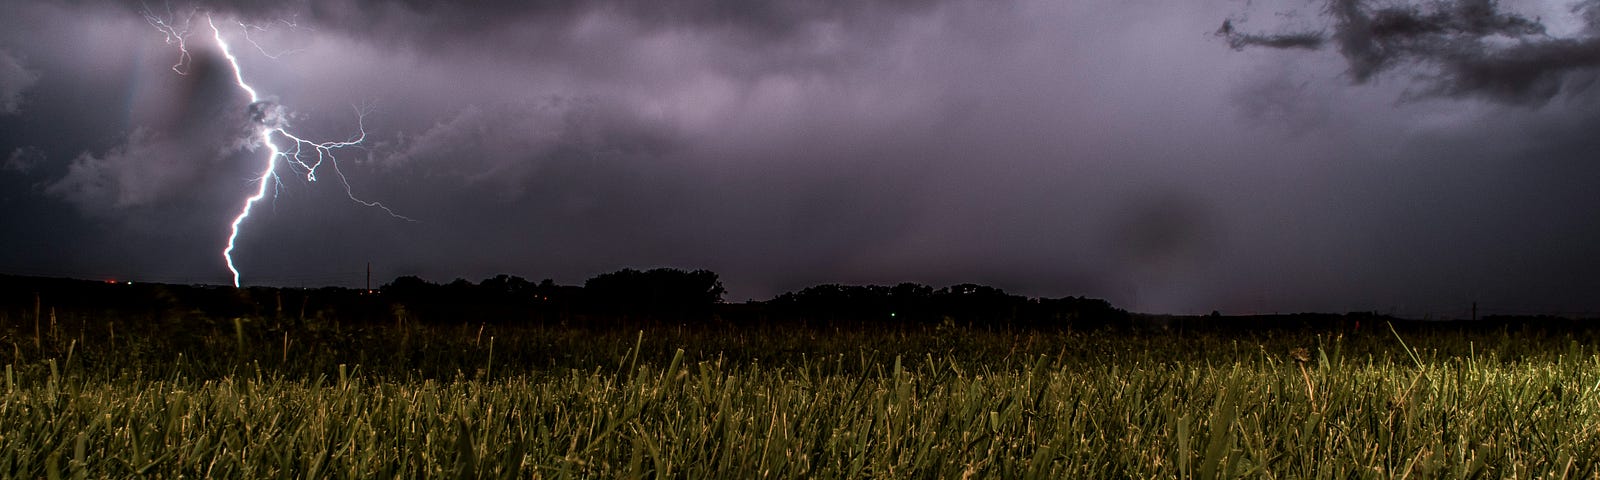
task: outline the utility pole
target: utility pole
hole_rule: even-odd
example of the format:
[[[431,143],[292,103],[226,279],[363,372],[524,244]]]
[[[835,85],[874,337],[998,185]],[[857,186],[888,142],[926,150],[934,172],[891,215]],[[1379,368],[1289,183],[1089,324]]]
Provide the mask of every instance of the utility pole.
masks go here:
[[[1478,307],[1477,302],[1473,301],[1471,306],[1472,310],[1471,316],[1473,321],[1478,320]]]
[[[372,293],[371,286],[371,262],[369,261],[366,266],[366,293],[370,294]]]

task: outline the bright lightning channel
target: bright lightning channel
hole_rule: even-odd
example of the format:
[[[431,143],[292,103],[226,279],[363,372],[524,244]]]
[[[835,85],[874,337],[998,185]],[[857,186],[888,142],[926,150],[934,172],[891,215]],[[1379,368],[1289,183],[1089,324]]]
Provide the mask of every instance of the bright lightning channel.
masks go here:
[[[347,141],[323,142],[312,142],[295,135],[287,130],[288,122],[283,107],[263,99],[255,88],[246,81],[238,60],[211,16],[207,13],[206,20],[216,44],[232,69],[236,85],[249,96],[252,120],[260,125],[254,136],[268,149],[259,175],[255,179],[258,189],[246,199],[243,206],[231,222],[226,246],[222,253],[235,287],[241,286],[241,274],[234,262],[233,254],[241,228],[256,204],[266,198],[269,183],[278,183],[276,167],[279,158],[288,163],[291,169],[302,173],[308,181],[317,181],[316,170],[325,163],[331,166],[350,200],[362,205],[380,209],[395,218],[411,221],[415,220],[396,213],[380,202],[363,200],[355,196],[335,157],[335,150],[359,145],[367,137],[364,125],[365,111],[357,109],[359,133]],[[187,74],[191,58],[185,43],[186,31],[145,11],[146,20],[167,36],[167,43],[176,45],[180,52],[180,59],[171,69],[180,74]],[[249,30],[256,27],[242,23],[246,40],[260,48],[249,36]],[[274,137],[279,137],[291,143],[290,148],[280,148]],[[267,54],[271,59],[278,56]]]

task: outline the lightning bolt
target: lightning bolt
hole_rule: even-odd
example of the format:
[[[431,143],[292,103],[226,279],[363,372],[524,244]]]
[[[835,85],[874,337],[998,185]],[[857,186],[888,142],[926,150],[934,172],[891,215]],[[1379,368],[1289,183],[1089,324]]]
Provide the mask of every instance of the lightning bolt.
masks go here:
[[[398,214],[380,202],[363,200],[355,196],[347,179],[339,166],[335,151],[358,146],[366,139],[365,117],[368,112],[360,108],[356,109],[358,133],[345,141],[312,142],[288,131],[288,116],[284,107],[264,98],[246,79],[239,61],[211,15],[206,13],[206,23],[212,32],[211,36],[232,70],[236,86],[250,97],[249,109],[252,121],[259,124],[253,137],[268,150],[262,161],[260,173],[253,180],[258,184],[255,192],[245,199],[243,206],[230,224],[226,246],[221,253],[231,274],[235,288],[241,286],[241,274],[234,262],[233,254],[242,227],[257,203],[267,198],[269,184],[280,184],[276,166],[281,159],[293,171],[304,176],[307,181],[317,182],[317,171],[325,164],[331,167],[349,199],[357,204],[382,210],[392,217],[413,222],[417,220]],[[171,69],[180,74],[187,74],[191,59],[186,43],[188,26],[196,12],[192,11],[185,18],[182,27],[151,14],[147,8],[143,14],[149,23],[165,35],[167,43],[176,46],[181,55]],[[247,41],[268,57],[276,59],[279,55],[270,54],[248,36],[250,31],[263,28],[238,22]],[[288,146],[279,146],[282,141]]]

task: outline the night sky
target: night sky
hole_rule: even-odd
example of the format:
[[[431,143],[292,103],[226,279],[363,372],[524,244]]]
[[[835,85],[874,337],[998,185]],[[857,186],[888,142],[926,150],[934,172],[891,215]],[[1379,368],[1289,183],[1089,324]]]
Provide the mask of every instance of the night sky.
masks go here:
[[[441,282],[505,273],[572,284],[622,267],[708,269],[719,272],[732,300],[758,299],[820,283],[982,283],[1027,296],[1088,295],[1143,313],[1375,311],[1408,315],[1464,315],[1475,300],[1486,313],[1600,313],[1600,1],[1403,1],[746,0],[471,2],[380,0],[178,3],[0,0],[0,273],[219,284],[232,282],[220,251],[267,150],[253,141],[250,103],[211,37],[208,14],[233,46],[247,81],[291,114],[289,130],[317,141],[349,139],[363,110],[366,140],[338,157],[354,196],[384,203],[416,223],[353,202],[328,170],[312,183],[280,164],[278,181],[243,228],[236,257],[245,285],[360,286],[368,261],[378,284],[406,274]],[[180,50],[141,13],[188,29],[189,60],[175,73]]]

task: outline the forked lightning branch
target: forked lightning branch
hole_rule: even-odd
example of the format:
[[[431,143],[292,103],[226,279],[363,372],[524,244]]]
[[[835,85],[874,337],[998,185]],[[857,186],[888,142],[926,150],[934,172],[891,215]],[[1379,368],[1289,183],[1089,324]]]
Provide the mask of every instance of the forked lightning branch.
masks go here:
[[[286,108],[264,97],[245,78],[245,72],[215,19],[208,12],[205,16],[205,23],[217,48],[228,63],[238,88],[249,96],[248,112],[255,127],[253,145],[263,146],[267,152],[263,157],[259,175],[255,176],[256,190],[247,198],[230,224],[226,245],[222,252],[227,267],[232,274],[234,286],[241,287],[241,274],[234,262],[234,252],[243,225],[257,204],[267,197],[269,186],[279,182],[277,168],[280,161],[308,181],[315,182],[318,178],[318,171],[325,166],[333,171],[350,200],[365,206],[380,209],[393,217],[409,221],[415,220],[396,213],[380,202],[363,200],[355,196],[347,179],[340,168],[336,154],[340,150],[358,145],[365,140],[364,111],[356,109],[358,134],[344,141],[313,142],[291,133]],[[186,41],[196,13],[192,12],[181,21],[164,19],[145,11],[145,19],[166,36],[166,41],[179,50],[179,59],[171,68],[179,74],[187,74],[191,57]],[[249,29],[257,27],[235,21],[244,37],[249,41]]]

